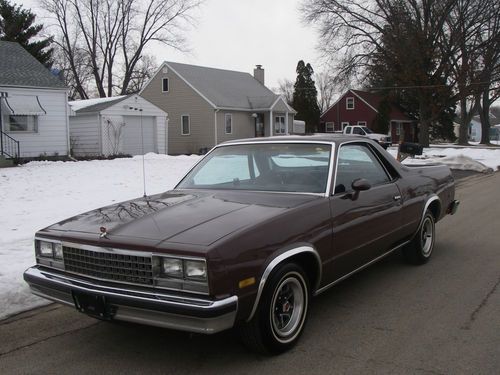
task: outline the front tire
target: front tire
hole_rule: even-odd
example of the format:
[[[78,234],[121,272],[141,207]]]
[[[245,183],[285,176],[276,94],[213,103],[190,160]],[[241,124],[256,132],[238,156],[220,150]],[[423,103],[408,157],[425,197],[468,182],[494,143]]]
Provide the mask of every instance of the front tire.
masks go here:
[[[403,253],[406,259],[409,263],[419,265],[427,263],[432,255],[435,239],[435,222],[434,217],[430,211],[427,211],[417,233],[410,243],[403,248]]]
[[[262,354],[278,354],[288,350],[296,344],[303,330],[307,317],[310,295],[308,279],[302,268],[294,263],[287,263],[278,268],[267,281],[256,312],[252,320],[241,326],[240,331],[243,343],[252,350]]]

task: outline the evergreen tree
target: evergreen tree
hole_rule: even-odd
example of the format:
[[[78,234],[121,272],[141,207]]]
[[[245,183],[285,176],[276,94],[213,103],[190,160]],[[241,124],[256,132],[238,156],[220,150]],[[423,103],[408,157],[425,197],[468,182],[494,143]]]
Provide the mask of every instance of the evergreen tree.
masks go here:
[[[297,77],[294,87],[293,100],[293,108],[298,112],[295,117],[296,119],[305,121],[306,127],[306,132],[314,132],[319,125],[320,111],[317,100],[317,91],[314,80],[311,78],[314,72],[313,69],[309,63],[305,64],[303,60],[300,60],[297,65],[296,71]]]
[[[374,120],[373,129],[374,127],[375,132],[382,134],[387,134],[389,130],[390,116],[391,109],[391,105],[388,97],[384,97],[381,101],[378,108],[378,112]]]
[[[49,48],[53,38],[40,38],[39,35],[44,26],[40,24],[35,24],[35,20],[36,16],[29,10],[24,9],[16,4],[11,4],[6,0],[0,0],[0,40],[6,41],[17,42],[46,67],[50,69],[53,63],[52,58],[53,49]],[[35,37],[37,41],[30,41]]]

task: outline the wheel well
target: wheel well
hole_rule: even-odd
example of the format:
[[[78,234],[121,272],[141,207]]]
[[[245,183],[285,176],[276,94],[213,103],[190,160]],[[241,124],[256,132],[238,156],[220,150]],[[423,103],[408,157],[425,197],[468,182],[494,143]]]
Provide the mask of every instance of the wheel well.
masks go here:
[[[297,264],[303,268],[308,278],[311,290],[312,294],[318,286],[319,278],[320,277],[319,272],[320,266],[315,256],[311,253],[301,253],[291,257],[286,260],[286,262],[293,262]]]
[[[439,219],[441,214],[441,205],[439,201],[438,200],[434,200],[429,206],[428,209],[432,214],[436,223]]]

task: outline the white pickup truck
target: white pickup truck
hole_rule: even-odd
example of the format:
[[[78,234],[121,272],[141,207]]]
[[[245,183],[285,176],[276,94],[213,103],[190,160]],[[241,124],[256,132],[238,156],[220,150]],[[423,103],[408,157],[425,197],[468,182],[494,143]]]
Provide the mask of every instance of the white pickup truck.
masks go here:
[[[346,126],[343,131],[343,134],[356,135],[360,135],[365,136],[376,141],[385,149],[392,145],[391,137],[390,136],[378,133],[374,133],[372,130],[365,126],[361,126],[357,125],[358,126]]]

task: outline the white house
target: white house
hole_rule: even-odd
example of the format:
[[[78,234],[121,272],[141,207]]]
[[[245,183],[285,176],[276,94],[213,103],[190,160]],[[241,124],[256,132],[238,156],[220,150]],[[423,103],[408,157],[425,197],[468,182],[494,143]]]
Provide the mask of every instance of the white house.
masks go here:
[[[68,102],[71,109],[69,122],[70,132],[70,142],[73,156],[115,155],[122,154],[138,155],[150,152],[167,154],[167,113],[138,95],[115,97],[83,100]]]
[[[69,140],[67,94],[67,89],[64,84],[36,59],[17,43],[0,41],[0,155],[8,158],[65,155],[69,155]]]

